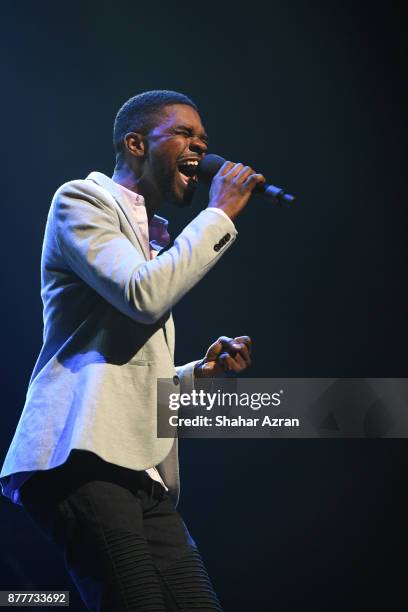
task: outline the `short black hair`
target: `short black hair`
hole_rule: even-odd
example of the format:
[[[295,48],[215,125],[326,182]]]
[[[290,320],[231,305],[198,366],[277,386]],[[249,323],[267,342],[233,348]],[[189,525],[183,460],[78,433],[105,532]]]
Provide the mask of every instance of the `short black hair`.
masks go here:
[[[196,104],[186,95],[175,91],[167,90],[151,90],[134,96],[125,102],[119,110],[114,121],[113,138],[113,142],[116,153],[119,158],[123,152],[123,140],[127,133],[132,132],[137,132],[145,134],[154,127],[157,121],[157,116],[162,108],[167,105],[176,104],[183,104],[188,105],[198,111]]]

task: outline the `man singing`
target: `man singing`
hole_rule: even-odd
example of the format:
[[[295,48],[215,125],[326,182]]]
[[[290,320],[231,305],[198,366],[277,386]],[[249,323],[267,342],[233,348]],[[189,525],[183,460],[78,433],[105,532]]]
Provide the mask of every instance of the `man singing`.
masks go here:
[[[149,91],[129,99],[118,112],[114,126],[116,165],[112,178],[94,171],[84,180],[73,180],[60,187],[53,198],[47,221],[42,254],[41,291],[44,308],[44,343],[30,379],[25,406],[0,476],[4,495],[21,505],[54,543],[63,551],[66,566],[88,610],[109,611],[206,611],[222,609],[195,544],[176,509],[179,489],[177,439],[157,438],[157,378],[172,379],[175,392],[192,391],[195,377],[219,377],[227,371],[238,373],[250,365],[250,339],[245,336],[233,338],[221,337],[210,346],[204,359],[174,368],[174,328],[170,309],[203,277],[233,243],[237,234],[233,221],[247,203],[256,184],[265,179],[245,165],[226,162],[212,181],[208,206],[189,223],[170,247],[166,221],[155,214],[165,202],[181,208],[191,203],[197,181],[197,166],[207,151],[207,137],[195,104],[185,95],[171,91]]]

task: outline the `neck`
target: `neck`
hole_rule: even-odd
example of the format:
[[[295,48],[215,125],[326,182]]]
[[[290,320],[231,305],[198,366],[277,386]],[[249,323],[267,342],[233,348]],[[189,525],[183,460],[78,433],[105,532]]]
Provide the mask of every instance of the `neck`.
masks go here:
[[[141,177],[138,177],[133,170],[127,164],[123,164],[115,167],[112,180],[133,192],[139,194],[144,197],[148,219],[150,220],[159,209],[162,203],[159,199],[157,192]]]

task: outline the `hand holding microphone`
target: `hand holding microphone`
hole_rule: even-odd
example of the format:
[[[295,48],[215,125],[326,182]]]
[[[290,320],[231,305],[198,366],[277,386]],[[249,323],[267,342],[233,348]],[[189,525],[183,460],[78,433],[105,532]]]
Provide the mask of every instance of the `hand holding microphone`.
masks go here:
[[[218,155],[209,154],[199,163],[198,173],[199,179],[205,182],[211,182],[209,207],[216,207],[221,209],[233,220],[246,205],[253,192],[262,194],[273,203],[277,204],[282,202],[293,203],[294,197],[286,193],[282,189],[266,183],[265,177],[248,166],[227,161]]]
[[[240,163],[236,164],[232,162],[225,161],[211,182],[209,207],[214,207],[222,209],[232,220],[236,217],[246,205],[251,195],[253,190],[258,183],[265,182],[265,178],[260,174],[255,173],[251,168]]]

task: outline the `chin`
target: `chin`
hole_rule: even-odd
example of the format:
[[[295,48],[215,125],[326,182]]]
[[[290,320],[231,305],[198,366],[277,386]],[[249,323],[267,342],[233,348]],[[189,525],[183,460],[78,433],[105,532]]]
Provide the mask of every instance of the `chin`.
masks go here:
[[[195,186],[188,186],[182,189],[176,189],[172,191],[172,192],[168,194],[168,202],[176,207],[181,208],[187,207],[192,205],[193,200],[195,191]]]

